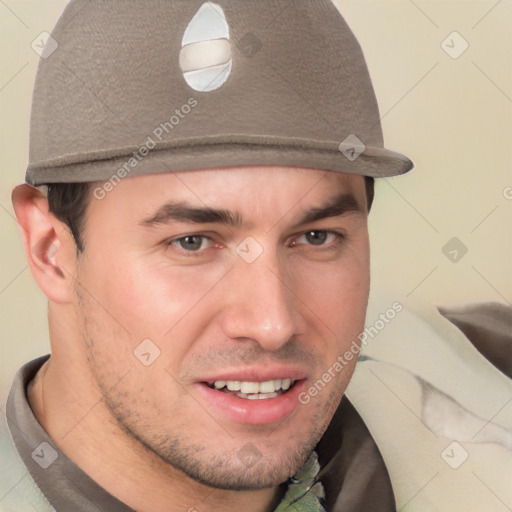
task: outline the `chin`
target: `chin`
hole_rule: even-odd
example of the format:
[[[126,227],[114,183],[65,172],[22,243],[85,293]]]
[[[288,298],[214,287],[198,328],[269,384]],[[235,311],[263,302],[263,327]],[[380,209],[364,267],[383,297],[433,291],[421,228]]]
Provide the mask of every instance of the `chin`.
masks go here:
[[[202,464],[192,467],[178,468],[190,478],[206,486],[217,489],[240,491],[256,491],[275,487],[287,481],[306,461],[313,449],[307,449],[300,452],[288,453],[283,457],[273,455],[272,459],[262,456],[256,461],[245,462],[245,464],[239,460],[238,455],[232,456],[228,459],[224,456],[221,460],[213,458],[210,463]],[[247,464],[253,464],[250,468]]]

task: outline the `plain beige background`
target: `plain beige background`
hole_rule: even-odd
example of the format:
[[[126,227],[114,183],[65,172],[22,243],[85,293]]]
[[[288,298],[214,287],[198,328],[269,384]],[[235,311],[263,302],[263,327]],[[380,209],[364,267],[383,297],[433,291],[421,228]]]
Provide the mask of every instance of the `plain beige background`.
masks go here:
[[[371,219],[373,296],[388,296],[390,305],[395,299],[403,303],[446,304],[480,300],[512,301],[512,29],[512,4],[509,0],[447,1],[419,0],[348,0],[336,2],[363,47],[379,101],[386,143],[389,148],[405,153],[414,160],[416,167],[408,176],[379,181]],[[46,301],[33,282],[25,260],[10,201],[11,188],[23,180],[28,158],[28,138],[31,94],[39,57],[31,48],[32,41],[43,31],[50,32],[66,2],[56,1],[1,0],[0,5],[0,115],[0,226],[2,237],[0,268],[1,353],[0,358],[2,410],[10,381],[17,368],[33,357],[48,352]],[[467,252],[457,263],[450,260],[442,249],[455,236],[467,247]],[[455,60],[444,51],[443,46],[453,52],[462,48],[463,40],[470,46]]]

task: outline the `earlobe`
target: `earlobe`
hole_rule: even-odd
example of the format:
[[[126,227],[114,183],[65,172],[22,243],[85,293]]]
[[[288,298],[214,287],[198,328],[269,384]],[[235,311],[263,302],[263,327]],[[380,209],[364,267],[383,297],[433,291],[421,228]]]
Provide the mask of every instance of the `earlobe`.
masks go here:
[[[74,273],[74,259],[73,240],[64,224],[59,221],[49,212],[48,201],[41,191],[27,184],[17,186],[13,191],[12,196],[13,206],[20,229],[29,266],[38,285],[50,301],[64,303],[71,301],[71,273]]]

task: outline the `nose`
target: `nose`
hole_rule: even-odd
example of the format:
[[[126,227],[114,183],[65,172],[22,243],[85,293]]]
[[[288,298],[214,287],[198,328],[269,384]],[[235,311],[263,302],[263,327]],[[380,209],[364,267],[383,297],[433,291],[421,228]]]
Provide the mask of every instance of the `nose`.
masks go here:
[[[230,274],[230,282],[227,288],[221,322],[222,329],[225,335],[232,339],[251,339],[259,343],[264,350],[275,351],[281,347],[294,337],[304,332],[304,320],[297,306],[300,302],[294,291],[285,280],[279,264],[270,261],[269,257],[262,256],[251,264],[239,260]]]

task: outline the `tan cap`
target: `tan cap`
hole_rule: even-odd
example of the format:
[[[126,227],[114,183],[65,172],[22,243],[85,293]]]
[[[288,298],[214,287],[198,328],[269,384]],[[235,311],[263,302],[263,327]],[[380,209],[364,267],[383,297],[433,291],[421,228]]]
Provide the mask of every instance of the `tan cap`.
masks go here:
[[[385,149],[377,103],[362,51],[350,29],[330,0],[220,0],[202,3],[189,0],[71,0],[57,24],[42,56],[34,90],[30,138],[30,159],[25,180],[30,183],[83,182],[170,171],[252,165],[299,166],[381,177],[403,174],[412,168],[412,162],[405,156]]]

